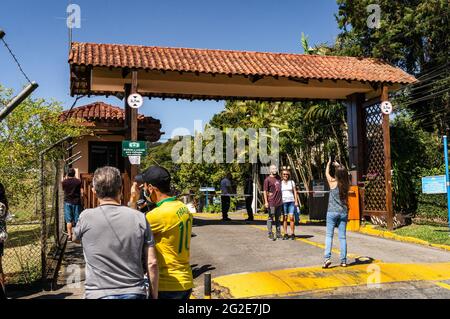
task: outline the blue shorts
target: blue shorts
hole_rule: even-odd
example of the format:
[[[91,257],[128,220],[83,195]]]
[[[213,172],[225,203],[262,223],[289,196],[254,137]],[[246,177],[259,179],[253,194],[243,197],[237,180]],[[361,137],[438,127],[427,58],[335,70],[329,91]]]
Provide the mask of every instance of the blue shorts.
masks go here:
[[[64,212],[65,222],[68,223],[73,223],[74,225],[78,222],[79,216],[81,212],[82,208],[81,205],[70,204],[70,203],[65,202],[64,205]]]
[[[289,215],[293,216],[295,211],[295,206],[294,202],[285,202],[287,203],[283,203],[283,215]]]

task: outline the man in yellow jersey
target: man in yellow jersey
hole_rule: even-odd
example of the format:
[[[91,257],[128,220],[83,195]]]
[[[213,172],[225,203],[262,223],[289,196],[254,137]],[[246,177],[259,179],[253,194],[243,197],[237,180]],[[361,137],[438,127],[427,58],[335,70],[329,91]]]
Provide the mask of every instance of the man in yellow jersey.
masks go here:
[[[165,168],[158,166],[152,166],[141,174],[135,177],[137,182],[133,184],[131,194],[130,205],[133,206],[139,198],[139,192],[137,184],[142,184],[150,200],[157,206],[146,215],[155,239],[159,269],[159,286],[158,299],[189,299],[193,286],[193,278],[190,263],[190,244],[193,216],[185,205],[174,196],[170,197],[170,185],[171,179],[170,174]]]

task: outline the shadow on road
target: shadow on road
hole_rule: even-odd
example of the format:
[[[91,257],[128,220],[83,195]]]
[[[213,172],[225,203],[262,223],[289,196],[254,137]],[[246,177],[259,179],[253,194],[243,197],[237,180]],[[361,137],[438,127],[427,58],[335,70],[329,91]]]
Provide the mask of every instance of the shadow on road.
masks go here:
[[[199,267],[198,268],[198,264],[194,264],[192,265],[191,265],[193,277],[194,279],[202,275],[202,274],[211,270],[215,270],[217,268],[209,264],[203,265]]]
[[[74,295],[71,293],[61,293],[57,294],[48,294],[31,298],[29,299],[66,299],[68,297]]]
[[[225,225],[223,226],[230,225],[234,225],[232,226],[241,225],[266,225],[266,221],[261,221],[257,220],[249,222],[247,222],[243,220],[239,220],[223,221],[219,219],[202,219],[194,218],[194,221],[193,226],[197,226],[198,227],[202,226],[217,225]]]
[[[355,261],[351,263],[348,264],[348,266],[361,265],[365,264],[369,264],[373,263],[375,259],[371,257],[365,256],[361,256],[356,258],[355,257]]]

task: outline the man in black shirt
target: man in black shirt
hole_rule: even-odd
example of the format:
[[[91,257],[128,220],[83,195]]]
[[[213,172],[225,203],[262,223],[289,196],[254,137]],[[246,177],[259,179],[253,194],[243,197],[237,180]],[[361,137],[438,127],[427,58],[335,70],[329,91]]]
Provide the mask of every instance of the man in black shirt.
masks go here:
[[[81,200],[81,180],[75,177],[75,169],[71,168],[68,171],[67,177],[62,183],[62,187],[64,191],[64,213],[65,219],[67,226],[68,240],[71,241],[72,239],[72,229],[78,221],[79,215],[82,211]]]

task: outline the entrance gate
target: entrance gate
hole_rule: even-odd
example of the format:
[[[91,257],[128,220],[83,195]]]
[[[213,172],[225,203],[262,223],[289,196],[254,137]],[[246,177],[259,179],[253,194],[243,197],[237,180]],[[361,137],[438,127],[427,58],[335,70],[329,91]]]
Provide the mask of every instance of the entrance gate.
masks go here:
[[[388,229],[393,227],[389,126],[389,115],[381,115],[379,103],[388,99],[388,90],[397,90],[403,85],[414,83],[416,79],[402,70],[380,60],[365,58],[238,51],[157,47],[73,42],[69,57],[71,85],[71,95],[114,95],[127,101],[129,94],[136,93],[149,97],[192,99],[283,101],[294,101],[310,99],[333,100],[343,100],[348,102],[349,154],[351,168],[356,172],[357,180],[362,181],[364,176],[373,179],[367,181],[367,192],[364,202],[363,214],[371,216],[386,216]],[[125,101],[126,117],[125,126],[130,140],[137,139],[136,109],[131,109]],[[125,170],[126,178],[133,181],[138,166],[128,164]]]

